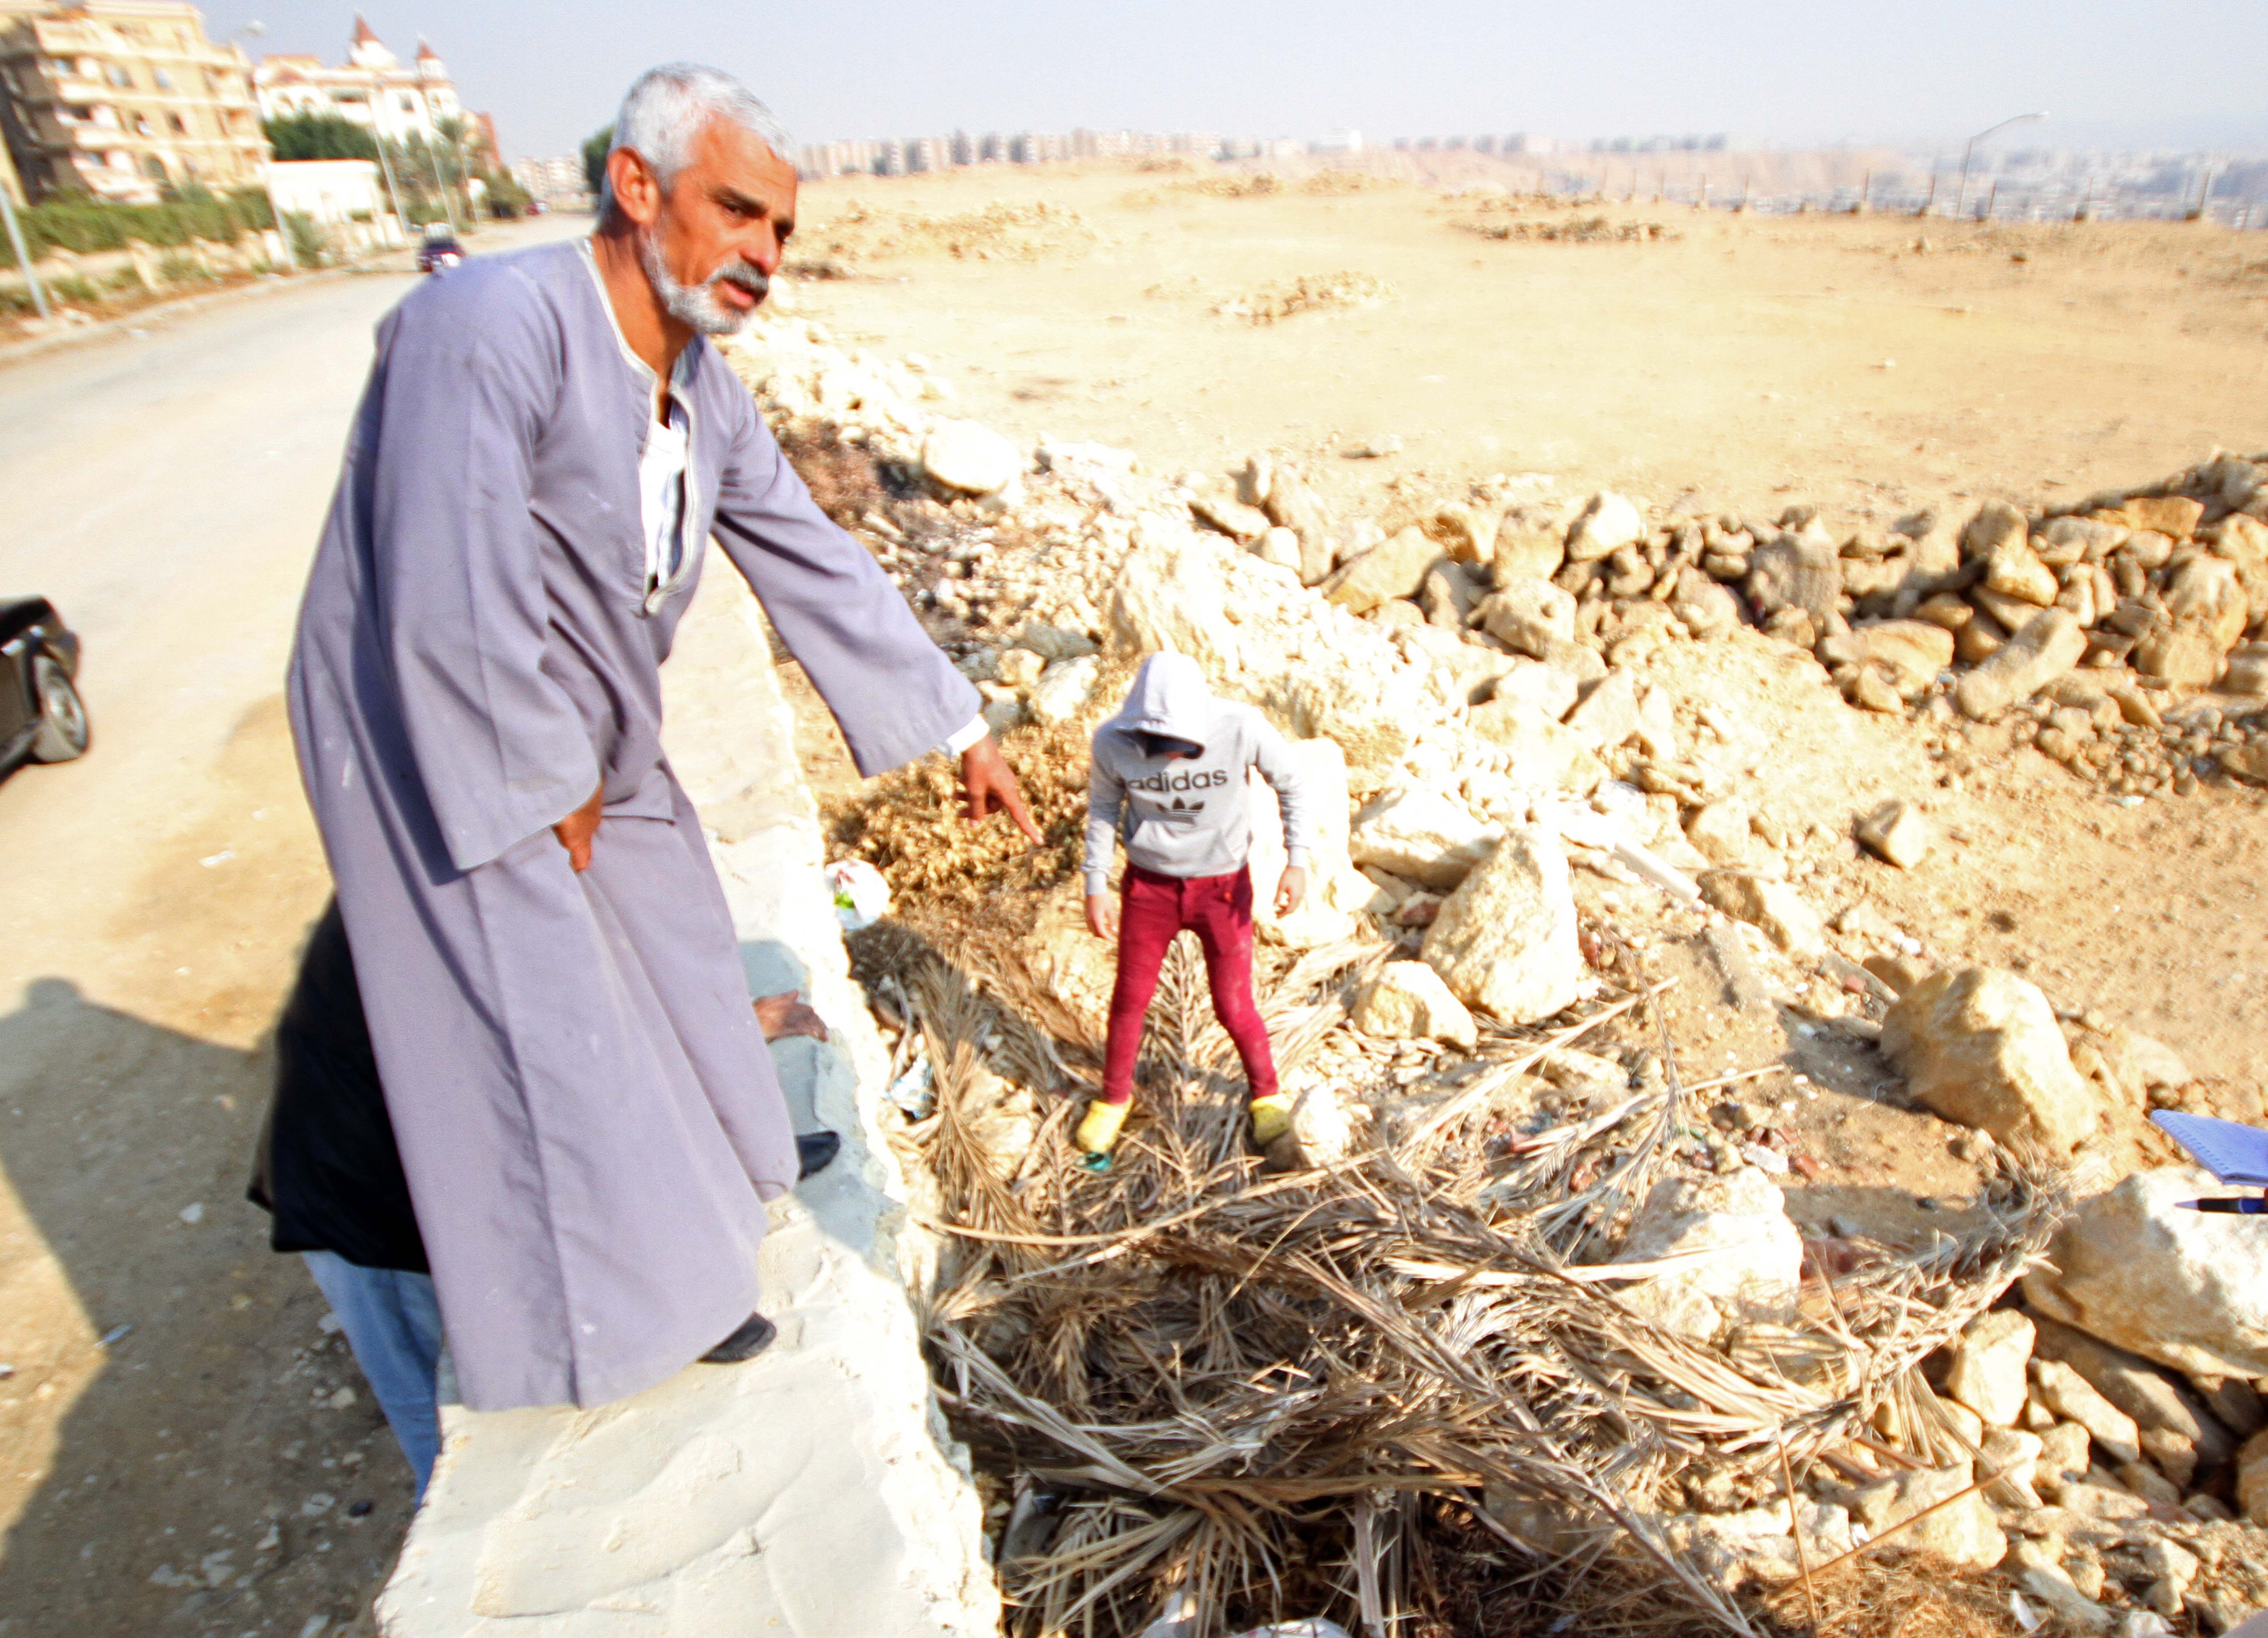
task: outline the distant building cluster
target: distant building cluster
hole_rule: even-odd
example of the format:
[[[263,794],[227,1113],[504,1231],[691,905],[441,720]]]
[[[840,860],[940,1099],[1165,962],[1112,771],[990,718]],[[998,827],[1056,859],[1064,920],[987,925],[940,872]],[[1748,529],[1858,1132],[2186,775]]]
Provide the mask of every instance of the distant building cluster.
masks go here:
[[[1221,161],[1361,154],[1373,147],[1359,129],[1336,128],[1315,138],[1238,136],[1190,132],[1163,133],[1078,129],[1068,134],[1024,132],[840,141],[808,145],[802,150],[799,167],[806,180],[852,175],[902,176],[985,163],[1025,164],[1120,157],[1173,156]],[[1580,145],[1526,133],[1500,136],[1399,137],[1390,144],[1395,151],[1466,151],[1502,156],[1545,155],[1578,151]],[[1644,142],[1665,147],[1723,145],[1721,137],[1646,138]],[[1623,140],[1618,151],[1652,151]]]
[[[855,174],[893,176],[942,171],[957,166],[990,163],[1026,164],[1123,157],[1178,156],[1209,159],[1220,156],[1221,139],[1209,134],[1076,130],[1068,134],[1033,132],[972,134],[829,142],[804,147],[798,168],[807,181]]]
[[[1498,156],[1548,155],[1565,151],[1570,145],[1556,139],[1526,133],[1505,135],[1398,137],[1392,142],[1393,151],[1405,152],[1466,151]]]
[[[510,169],[513,179],[527,194],[549,203],[579,203],[588,192],[585,170],[580,156],[571,155],[543,159],[530,159],[516,161]]]

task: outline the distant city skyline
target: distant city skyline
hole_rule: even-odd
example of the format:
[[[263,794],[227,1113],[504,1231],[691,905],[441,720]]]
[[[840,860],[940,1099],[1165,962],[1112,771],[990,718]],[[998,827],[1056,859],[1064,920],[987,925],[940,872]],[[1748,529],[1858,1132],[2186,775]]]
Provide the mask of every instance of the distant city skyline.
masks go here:
[[[1223,8],[1167,0],[1131,8],[1079,0],[1003,0],[984,8],[946,9],[892,0],[757,14],[676,0],[652,0],[636,8],[557,0],[534,26],[524,6],[472,0],[445,7],[392,0],[217,0],[205,8],[211,35],[265,52],[341,54],[357,11],[405,57],[425,38],[447,59],[466,101],[492,112],[511,156],[565,153],[610,118],[623,85],[639,69],[674,57],[709,62],[742,77],[806,143],[976,130],[1172,129],[1308,139],[1350,126],[1381,145],[1396,137],[1533,131],[1572,141],[1731,130],[1779,146],[1877,144],[1926,150],[1951,144],[2008,114],[2043,107],[2052,119],[2007,135],[2024,147],[2268,150],[2268,109],[2239,69],[2261,26],[2257,0],[2173,0],[2148,10],[2108,0],[2019,0],[1986,9],[1938,0],[1823,8],[1780,1],[1716,7],[1633,0],[1601,26],[1597,11],[1453,0],[1396,15],[1338,0]],[[231,33],[257,19],[264,33]]]

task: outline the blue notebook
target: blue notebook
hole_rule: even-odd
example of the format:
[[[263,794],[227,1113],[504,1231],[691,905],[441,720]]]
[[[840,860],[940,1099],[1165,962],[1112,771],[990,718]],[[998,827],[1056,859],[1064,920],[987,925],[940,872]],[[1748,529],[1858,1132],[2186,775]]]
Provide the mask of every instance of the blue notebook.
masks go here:
[[[2227,1120],[2176,1110],[2154,1110],[2150,1118],[2224,1184],[2268,1188],[2268,1131]]]

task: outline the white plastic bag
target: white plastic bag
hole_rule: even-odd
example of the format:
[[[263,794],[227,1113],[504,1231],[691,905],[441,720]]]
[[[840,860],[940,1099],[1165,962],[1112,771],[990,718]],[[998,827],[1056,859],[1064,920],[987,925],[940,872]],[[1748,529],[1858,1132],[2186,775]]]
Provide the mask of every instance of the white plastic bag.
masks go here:
[[[846,860],[826,865],[823,874],[833,897],[836,916],[846,932],[857,932],[873,925],[888,912],[891,895],[886,881],[872,864],[858,860]]]

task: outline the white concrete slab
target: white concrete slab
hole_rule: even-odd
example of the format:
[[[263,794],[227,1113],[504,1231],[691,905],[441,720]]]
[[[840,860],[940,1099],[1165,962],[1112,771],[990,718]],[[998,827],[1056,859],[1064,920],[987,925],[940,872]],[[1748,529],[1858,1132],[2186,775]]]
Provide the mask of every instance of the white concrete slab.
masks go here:
[[[763,1356],[740,1367],[694,1367],[652,1391],[594,1412],[547,1409],[482,1415],[445,1408],[445,1453],[377,1612],[387,1638],[678,1638],[755,1633],[823,1638],[986,1638],[999,1631],[999,1597],[985,1556],[980,1505],[930,1392],[906,1285],[931,1259],[905,1220],[899,1173],[873,1118],[887,1060],[853,983],[823,880],[816,812],[795,764],[792,729],[753,598],[718,557],[681,629],[667,674],[671,756],[710,828],[755,994],[800,986],[830,1026],[831,1043],[789,1039],[773,1049],[800,1128],[833,1127],[845,1137],[836,1164],[775,1206],[762,1258],[765,1311],[782,1333]]]

